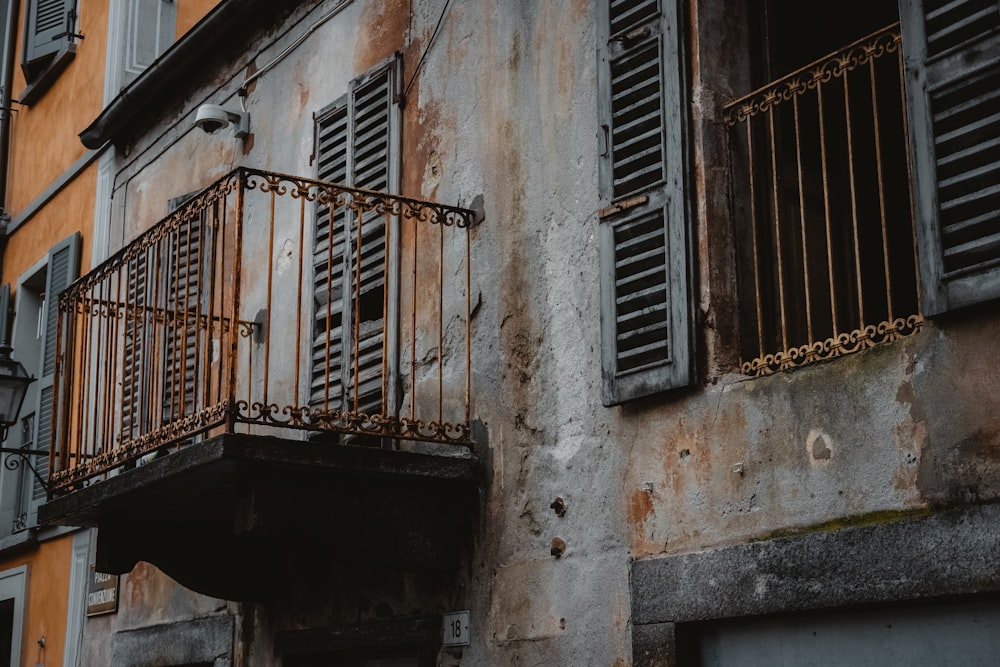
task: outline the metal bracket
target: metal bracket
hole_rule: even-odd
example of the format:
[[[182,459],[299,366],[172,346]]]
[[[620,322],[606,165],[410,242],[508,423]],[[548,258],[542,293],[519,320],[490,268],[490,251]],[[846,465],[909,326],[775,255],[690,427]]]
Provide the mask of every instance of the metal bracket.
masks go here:
[[[28,457],[31,456],[48,456],[50,452],[45,450],[22,448],[12,448],[0,447],[0,454],[12,454],[20,457],[20,460],[8,456],[4,458],[3,466],[8,470],[16,471],[22,463],[32,472],[38,482],[47,493],[49,492],[49,486],[48,481],[41,476]]]
[[[76,12],[71,9],[67,14],[67,32],[61,33],[53,36],[53,40],[65,37],[70,43],[74,39],[83,40],[85,35],[74,32],[74,30],[78,16]]]

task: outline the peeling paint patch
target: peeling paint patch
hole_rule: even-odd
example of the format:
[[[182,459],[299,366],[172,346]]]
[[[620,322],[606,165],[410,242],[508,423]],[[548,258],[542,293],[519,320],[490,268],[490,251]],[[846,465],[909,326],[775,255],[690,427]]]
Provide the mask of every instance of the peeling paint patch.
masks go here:
[[[833,453],[833,445],[832,440],[829,435],[816,429],[811,429],[808,435],[806,444],[811,464],[824,463],[828,462],[832,459]]]
[[[276,259],[276,274],[280,276],[287,272],[287,271],[292,264],[292,260],[294,256],[294,245],[290,239],[286,239],[283,244]]]
[[[648,518],[655,515],[655,510],[652,498],[652,493],[644,489],[638,489],[631,496],[627,512],[629,524],[635,528],[641,528],[640,524],[644,523]]]

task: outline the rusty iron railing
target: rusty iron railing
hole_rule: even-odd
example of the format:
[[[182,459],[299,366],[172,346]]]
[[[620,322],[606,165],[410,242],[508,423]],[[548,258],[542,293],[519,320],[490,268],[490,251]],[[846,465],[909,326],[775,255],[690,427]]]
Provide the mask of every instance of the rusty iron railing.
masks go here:
[[[760,375],[852,352],[915,332],[923,326],[917,298],[912,203],[900,34],[898,22],[761,88],[725,107],[725,122],[731,129],[733,184],[738,215],[737,240],[743,328],[742,373]]]
[[[59,296],[57,395],[50,477],[55,493],[133,465],[136,460],[219,433],[265,433],[328,432],[376,443],[411,440],[468,445],[471,365],[470,326],[470,255],[468,233],[473,214],[469,210],[242,167],[203,190]]]

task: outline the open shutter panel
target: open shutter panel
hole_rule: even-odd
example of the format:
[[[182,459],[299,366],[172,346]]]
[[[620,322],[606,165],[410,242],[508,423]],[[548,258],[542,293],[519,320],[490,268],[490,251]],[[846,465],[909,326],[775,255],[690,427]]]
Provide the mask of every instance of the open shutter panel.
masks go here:
[[[171,317],[166,336],[164,362],[164,393],[163,422],[172,422],[195,413],[197,403],[197,379],[202,339],[199,335],[198,314],[203,311],[201,304],[203,297],[201,287],[204,280],[204,266],[202,249],[206,234],[204,213],[184,222],[170,239],[170,252],[165,279],[167,310]],[[169,201],[169,211],[173,212],[197,193],[192,193]]]
[[[56,53],[68,43],[69,21],[69,12],[74,6],[76,0],[29,0],[27,28],[25,47],[25,61],[31,62]]]
[[[80,237],[77,233],[53,246],[48,256],[45,293],[45,313],[42,376],[39,380],[39,407],[36,414],[35,439],[36,448],[51,451],[52,423],[54,400],[54,378],[57,360],[58,324],[58,297],[79,275]],[[29,525],[36,524],[37,508],[45,499],[45,491],[32,476],[31,506]],[[48,456],[35,456],[35,466],[44,479],[48,477]]]
[[[686,124],[685,94],[677,3],[670,0],[607,0],[601,3],[601,35],[598,52],[600,71],[600,111],[603,139],[599,168],[602,208],[600,213],[603,401],[607,406],[689,384],[692,380],[690,275],[685,148]]]
[[[329,206],[318,205],[314,249],[314,328],[311,385],[311,403],[314,407],[355,409],[355,384],[357,388],[357,409],[372,415],[383,411],[382,375],[386,319],[385,306],[386,222],[383,214],[372,211],[357,211],[345,206],[334,209],[332,221]],[[346,100],[317,116],[315,153],[318,179],[376,191],[394,190],[392,167],[394,134],[392,121],[394,67],[389,65],[354,80]]]
[[[130,310],[125,326],[123,359],[122,396],[122,426],[121,441],[128,441],[149,430],[149,426],[143,398],[148,397],[150,373],[148,336],[150,316],[146,309],[150,305],[149,288],[151,283],[148,279],[149,264],[147,251],[129,261],[126,297]]]
[[[386,283],[385,267],[386,231],[384,215],[371,211],[361,215],[361,243],[359,260],[358,239],[359,216],[352,211],[349,265],[351,291],[347,319],[350,336],[345,340],[353,340],[357,312],[357,361],[353,358],[354,346],[348,364],[348,391],[353,409],[354,388],[356,383],[358,410],[370,414],[382,412],[382,376],[384,335],[386,331],[384,306]],[[389,190],[392,94],[392,68],[386,68],[355,81],[351,91],[351,184],[356,187],[384,192]],[[357,280],[360,267],[360,286]],[[358,369],[355,383],[355,364]]]
[[[343,207],[335,207],[331,217],[331,207],[326,204],[319,204],[316,211],[313,264],[314,280],[314,316],[310,402],[312,406],[325,409],[340,408],[343,400],[343,327],[344,231],[345,211]],[[317,160],[317,179],[333,183],[347,183],[348,109],[345,100],[317,117],[315,156]]]
[[[1000,297],[1000,5],[982,0],[902,0],[901,9],[911,144],[913,151],[914,187],[924,315],[931,315]]]

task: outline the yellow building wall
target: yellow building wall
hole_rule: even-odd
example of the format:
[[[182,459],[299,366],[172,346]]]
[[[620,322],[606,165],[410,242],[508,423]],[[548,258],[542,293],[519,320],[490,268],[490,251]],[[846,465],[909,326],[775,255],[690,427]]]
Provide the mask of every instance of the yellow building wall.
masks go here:
[[[107,3],[81,3],[78,29],[85,37],[76,43],[76,55],[52,85],[31,107],[15,104],[11,131],[12,137],[9,170],[7,207],[14,218],[87,151],[77,135],[98,116],[102,109],[108,23]],[[82,230],[91,228],[92,210],[74,210],[72,216],[86,216],[76,222]],[[12,91],[15,96],[25,89],[26,83],[19,66],[15,70]],[[23,28],[27,3],[22,3],[17,51],[19,64],[23,46]]]
[[[192,27],[217,5],[219,0],[177,0],[176,33],[178,38],[188,31]]]
[[[82,242],[80,263],[81,275],[90,269],[92,223],[95,200],[95,188],[97,176],[97,165],[95,161],[23,226],[19,227],[9,240],[3,259],[2,283],[10,283],[13,289],[19,276],[47,254],[51,246],[77,231],[82,232]]]
[[[39,664],[48,667],[58,667],[62,665],[65,646],[65,632],[69,599],[70,564],[72,559],[72,535],[67,535],[40,544],[38,549],[18,557],[0,562],[0,571],[24,565],[28,566],[25,607],[25,615],[22,632],[21,667],[34,667]],[[37,643],[42,637],[46,638],[44,648]]]

